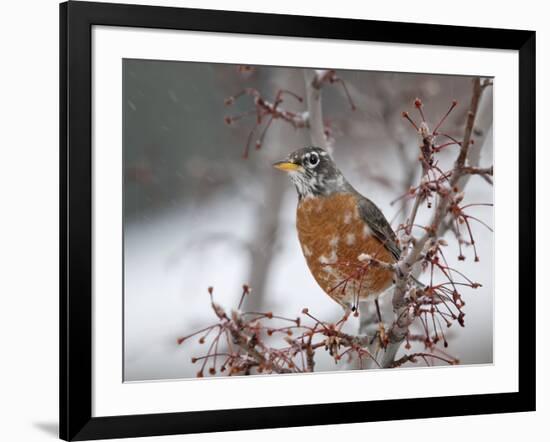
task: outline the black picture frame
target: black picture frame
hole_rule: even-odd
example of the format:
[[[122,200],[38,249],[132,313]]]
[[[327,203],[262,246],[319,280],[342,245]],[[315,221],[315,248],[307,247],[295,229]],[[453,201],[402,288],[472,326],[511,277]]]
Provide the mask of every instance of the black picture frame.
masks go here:
[[[82,440],[313,425],[527,411],[535,411],[535,31],[450,26],[236,12],[69,1],[60,5],[60,435],[64,440]],[[506,393],[293,406],[102,417],[92,417],[92,86],[91,31],[94,25],[169,29],[383,42],[517,50],[519,54],[519,230],[519,392]]]

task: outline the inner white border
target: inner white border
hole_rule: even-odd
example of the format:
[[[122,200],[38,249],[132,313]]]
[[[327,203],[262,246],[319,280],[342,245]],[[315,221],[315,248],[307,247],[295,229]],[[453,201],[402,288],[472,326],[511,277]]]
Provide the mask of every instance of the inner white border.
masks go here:
[[[93,202],[94,206],[93,307],[93,416],[102,416],[356,401],[518,391],[518,182],[518,57],[515,51],[487,50],[256,36],[93,26]],[[327,373],[134,383],[122,383],[122,156],[121,151],[122,129],[122,58],[134,58],[331,68],[494,76],[495,216],[495,327],[494,365],[488,366],[471,366],[446,368],[358,371]]]

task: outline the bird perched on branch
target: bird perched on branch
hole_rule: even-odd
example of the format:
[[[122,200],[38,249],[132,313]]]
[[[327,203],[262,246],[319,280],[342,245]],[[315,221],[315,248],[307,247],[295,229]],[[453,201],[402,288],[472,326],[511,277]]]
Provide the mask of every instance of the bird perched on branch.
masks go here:
[[[298,200],[296,224],[300,244],[308,266],[314,278],[321,288],[334,300],[344,307],[355,310],[359,302],[371,296],[376,300],[379,295],[392,285],[394,273],[388,264],[393,264],[399,259],[400,251],[395,233],[381,211],[374,203],[357,192],[348,182],[325,150],[315,147],[306,147],[292,153],[285,159],[274,164],[275,168],[287,172],[294,184],[298,193]]]

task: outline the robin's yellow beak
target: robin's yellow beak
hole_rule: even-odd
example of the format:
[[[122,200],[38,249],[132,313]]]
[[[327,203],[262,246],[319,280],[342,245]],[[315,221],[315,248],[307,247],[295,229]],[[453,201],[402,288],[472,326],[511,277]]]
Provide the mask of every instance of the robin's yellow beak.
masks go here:
[[[286,172],[290,172],[302,170],[301,166],[292,162],[286,161],[280,161],[273,164],[274,169],[275,168]]]

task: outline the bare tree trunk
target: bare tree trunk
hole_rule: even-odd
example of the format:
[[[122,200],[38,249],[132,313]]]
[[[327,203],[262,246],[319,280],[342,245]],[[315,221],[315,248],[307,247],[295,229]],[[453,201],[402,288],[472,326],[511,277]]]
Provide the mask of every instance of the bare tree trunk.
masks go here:
[[[283,180],[277,179],[274,174],[269,174],[265,180],[265,184],[263,201],[258,205],[254,222],[256,230],[250,244],[250,256],[251,262],[248,280],[248,283],[252,289],[254,294],[246,298],[246,309],[252,311],[263,311],[266,284],[274,256],[277,234],[278,220],[286,185],[288,185]],[[266,149],[272,147],[266,145]]]
[[[245,305],[246,309],[252,311],[263,311],[265,303],[265,291],[271,268],[276,251],[278,232],[279,217],[284,196],[289,187],[288,180],[273,172],[271,165],[276,161],[280,160],[298,146],[304,144],[307,134],[282,121],[278,121],[269,128],[261,152],[261,163],[257,166],[265,171],[265,177],[261,182],[265,185],[257,191],[263,194],[262,198],[257,207],[254,223],[255,229],[250,245],[250,257],[251,263],[247,282],[253,290],[253,296],[247,297]],[[300,94],[303,90],[303,81],[299,71],[290,70],[278,75],[272,81],[279,88],[283,88]]]

